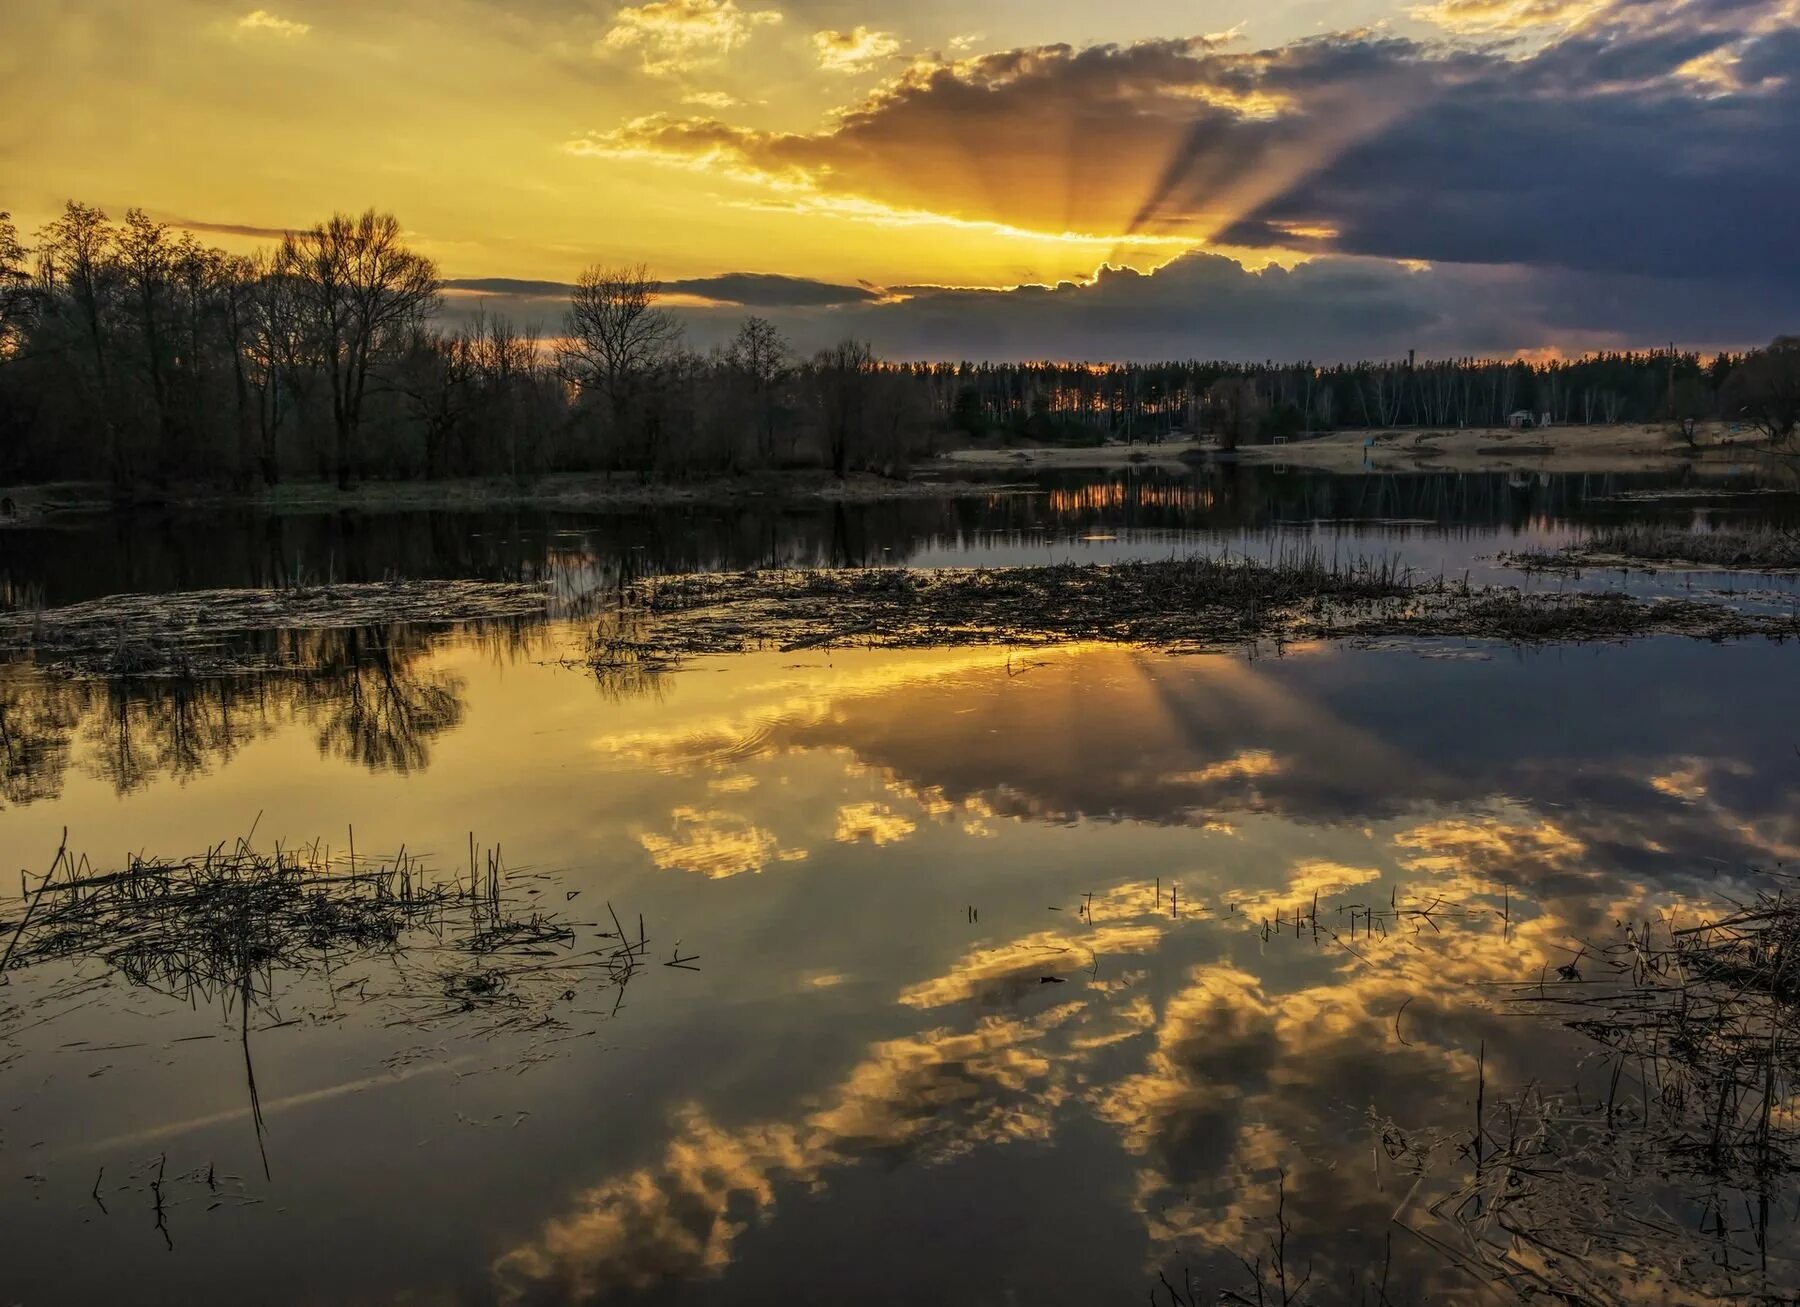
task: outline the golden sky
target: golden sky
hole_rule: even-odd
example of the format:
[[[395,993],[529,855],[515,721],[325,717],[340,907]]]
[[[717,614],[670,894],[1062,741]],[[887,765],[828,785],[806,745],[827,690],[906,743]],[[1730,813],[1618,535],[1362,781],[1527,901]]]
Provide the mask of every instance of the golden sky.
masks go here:
[[[1142,148],[1108,149],[1115,122],[1020,120],[965,128],[991,134],[959,148],[955,115],[898,127],[865,150],[836,140],[847,115],[903,84],[996,52],[1041,45],[1212,35],[1232,49],[1383,17],[1383,3],[1259,5],[1252,20],[1234,0],[1131,5],[1013,0],[976,7],[934,1],[900,8],[854,0],[649,0],[648,4],[278,0],[27,0],[0,11],[0,203],[32,230],[69,196],[119,211],[134,203],[167,220],[216,225],[214,240],[308,223],[336,208],[392,208],[450,275],[566,279],[589,260],[646,261],[671,278],[747,269],[847,282],[1003,285],[1089,275],[1102,260],[1159,265],[1187,246],[1192,232],[1126,234],[1132,210],[1156,179]],[[751,135],[743,155],[661,148],[654,138],[692,120]],[[1169,150],[1167,122],[1149,128],[1155,150]]]
[[[829,283],[834,290],[765,284],[761,297],[708,295],[731,311],[768,310],[807,349],[853,332],[892,357],[1310,357],[1320,362],[1419,350],[1450,355],[1635,347],[1677,339],[1695,348],[1746,347],[1790,327],[1796,272],[1789,226],[1800,188],[1785,158],[1800,122],[1800,0],[1153,0],[1143,3],[922,0],[902,7],[859,0],[17,0],[0,8],[0,202],[30,234],[72,196],[119,214],[132,205],[239,249],[340,210],[390,209],[450,280],[490,280],[453,289],[532,301],[494,307],[549,319],[581,267],[644,262],[669,283],[747,272]],[[1069,282],[1074,293],[966,294]],[[1104,265],[1162,275],[1096,277]]]

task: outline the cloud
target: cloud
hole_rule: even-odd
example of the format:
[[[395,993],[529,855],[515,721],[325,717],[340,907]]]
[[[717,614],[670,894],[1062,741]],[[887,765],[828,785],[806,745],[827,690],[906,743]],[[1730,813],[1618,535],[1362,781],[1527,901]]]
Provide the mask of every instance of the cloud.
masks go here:
[[[917,830],[916,822],[885,804],[873,802],[841,805],[838,811],[834,839],[840,843],[868,842],[877,846],[904,841]]]
[[[734,95],[720,91],[697,91],[684,94],[682,98],[683,104],[719,111],[735,107],[741,103]]]
[[[246,14],[237,21],[235,28],[238,34],[268,36],[288,40],[303,37],[311,31],[310,24],[286,19],[266,10],[259,9]]]
[[[1542,341],[1544,313],[1536,280],[1512,270],[1415,269],[1375,259],[1323,258],[1288,270],[1276,265],[1255,272],[1224,256],[1194,252],[1151,274],[1107,267],[1091,283],[994,289],[891,287],[892,299],[817,310],[792,309],[770,315],[803,347],[815,347],[848,334],[866,338],[887,358],[965,357],[1002,359],[1309,358],[1322,361],[1402,355],[1410,348],[1447,353],[1497,354]],[[696,343],[712,338],[714,314],[693,311],[686,316]]]
[[[447,291],[499,296],[521,299],[556,299],[566,301],[574,288],[572,284],[558,281],[491,277],[487,278],[457,278],[445,279],[442,284]]]
[[[640,6],[622,8],[616,16],[614,26],[600,39],[597,50],[639,53],[644,72],[658,76],[671,75],[715,65],[728,54],[744,45],[756,27],[775,25],[784,21],[781,12],[772,10],[741,11],[732,0],[655,0]]]
[[[755,308],[814,307],[875,302],[883,297],[879,291],[859,286],[849,286],[803,278],[773,274],[729,273],[711,277],[678,280],[665,283],[664,290],[669,293],[697,296],[723,303]]]
[[[830,73],[855,74],[867,72],[899,52],[901,44],[893,34],[868,29],[860,25],[849,31],[825,30],[814,33],[812,40],[821,68]]]
[[[778,837],[746,818],[734,814],[683,807],[672,813],[673,831],[667,835],[657,832],[640,832],[638,840],[658,868],[696,873],[710,879],[726,879],[743,873],[759,873],[772,863],[805,860],[806,850],[783,848]]]
[[[880,356],[893,359],[972,358],[1002,360],[1306,359],[1322,364],[1406,355],[1504,357],[1554,344],[1568,354],[1680,341],[1698,348],[1743,348],[1792,329],[1792,291],[1782,278],[1722,277],[1701,286],[1685,276],[1644,277],[1562,272],[1517,265],[1412,265],[1384,259],[1327,255],[1288,269],[1276,264],[1254,271],[1222,255],[1195,251],[1152,273],[1105,267],[1091,282],[997,288],[890,287],[883,290],[767,274],[738,273],[664,282],[664,293],[699,300],[676,308],[691,345],[703,349],[729,339],[748,310],[768,317],[804,352],[852,336],[868,340]],[[486,308],[553,332],[559,326],[570,288],[565,283],[470,277],[445,282],[452,314],[477,294]]]
[[[1432,4],[1417,6],[1408,11],[1411,16],[1457,33],[1478,34],[1524,31],[1548,27],[1571,27],[1605,8],[1610,0],[1437,0]]]
[[[190,232],[241,236],[273,240],[279,240],[291,234],[291,229],[247,224],[207,221],[176,217],[168,220],[170,225]]]
[[[1786,0],[1637,0],[1588,9],[1569,0],[1446,0],[1460,23],[1557,20],[1537,44],[1419,42],[1374,32],[1339,34],[1256,51],[1202,37],[1086,47],[1041,44],[965,58],[922,58],[812,131],[769,131],[716,117],[644,116],[571,145],[576,153],[657,161],[763,185],[772,203],[876,220],[899,212],[990,224],[1021,233],[1180,240],[1202,244],[1655,277],[1772,274],[1800,293],[1800,267],[1784,216],[1800,206],[1800,175],[1785,165],[1800,121],[1800,45]]]
[[[1219,61],[1203,39],[1073,49],[1066,45],[1034,47],[950,62],[921,61],[816,132],[767,132],[716,119],[645,116],[589,138],[576,152],[656,160],[728,173],[827,195],[1044,232],[1125,233],[1170,157],[1181,149],[1195,121],[1260,121],[1279,102],[1249,66]],[[1255,146],[1247,141],[1233,156],[1246,165],[1253,161]]]
[[[664,281],[661,288],[665,296],[690,298],[736,308],[773,309],[809,309],[879,302],[885,293],[872,288],[769,273],[729,272],[712,276]],[[574,286],[562,281],[496,277],[446,278],[442,287],[453,295],[481,296],[492,302],[488,306],[548,326],[566,305]]]

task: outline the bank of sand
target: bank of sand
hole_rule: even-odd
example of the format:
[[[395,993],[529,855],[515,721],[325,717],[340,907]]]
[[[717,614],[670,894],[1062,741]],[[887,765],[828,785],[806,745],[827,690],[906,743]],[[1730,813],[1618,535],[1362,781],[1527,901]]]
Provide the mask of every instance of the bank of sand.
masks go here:
[[[1696,462],[1758,461],[1769,457],[1752,432],[1731,432],[1717,425],[1699,431],[1694,448],[1665,426],[1629,424],[1601,426],[1570,425],[1539,430],[1485,429],[1349,431],[1295,439],[1280,445],[1247,445],[1229,456],[1238,461],[1343,473],[1366,471],[1503,471],[1614,472],[1663,469]],[[966,469],[1118,468],[1127,466],[1180,464],[1218,456],[1216,441],[1181,438],[1157,444],[1111,444],[1095,448],[967,449],[944,456],[939,466]]]

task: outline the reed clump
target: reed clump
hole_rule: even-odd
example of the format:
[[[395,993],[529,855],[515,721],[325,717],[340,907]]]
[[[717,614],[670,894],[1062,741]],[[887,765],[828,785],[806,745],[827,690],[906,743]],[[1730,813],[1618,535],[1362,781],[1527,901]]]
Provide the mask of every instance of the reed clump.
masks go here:
[[[1411,1131],[1377,1120],[1378,1137],[1390,1159],[1425,1175],[1429,1159],[1451,1158],[1454,1176],[1429,1210],[1442,1224],[1416,1233],[1478,1277],[1504,1286],[1522,1300],[1598,1303],[1791,1303],[1795,1248],[1784,1217],[1800,1162],[1800,1006],[1800,901],[1790,877],[1778,874],[1752,899],[1690,926],[1667,920],[1622,924],[1613,940],[1585,949],[1579,959],[1516,989],[1510,1001],[1521,1013],[1557,1021],[1591,1040],[1596,1050],[1583,1065],[1600,1073],[1600,1084],[1558,1093],[1540,1085],[1502,1096],[1481,1080],[1472,1130]]]
[[[1267,561],[1204,556],[1108,565],[916,570],[894,568],[783,570],[669,576],[645,579],[625,588],[594,628],[588,660],[596,672],[638,675],[672,667],[689,657],[754,650],[860,646],[892,648],[1103,641],[1177,650],[1214,650],[1306,640],[1457,637],[1525,643],[1622,639],[1651,634],[1680,634],[1703,638],[1800,635],[1800,614],[1749,611],[1697,600],[1640,600],[1620,594],[1543,593],[1416,578],[1395,563],[1376,560],[1328,561],[1316,554],[1298,554]]]
[[[1775,527],[1701,530],[1639,524],[1599,530],[1578,544],[1556,551],[1503,555],[1506,564],[1528,571],[1570,571],[1596,567],[1684,568],[1710,568],[1749,571],[1800,571],[1800,532]]]
[[[392,580],[366,583],[119,595],[58,607],[0,611],[0,657],[29,656],[52,670],[74,675],[181,677],[267,669],[271,660],[245,647],[247,637],[276,632],[333,630],[405,624],[431,625],[540,619],[548,614],[553,597],[548,586],[534,583],[469,580]]]
[[[498,850],[478,854],[472,844],[467,878],[438,876],[413,854],[371,860],[311,846],[262,850],[244,838],[188,858],[131,857],[120,870],[101,872],[61,850],[45,879],[22,893],[14,914],[0,919],[0,981],[18,970],[53,962],[97,962],[129,983],[183,1000],[253,1005],[273,1001],[286,981],[333,976],[354,962],[384,961],[377,997],[407,1005],[403,1020],[426,1020],[483,1005],[548,1006],[582,975],[621,985],[638,966],[640,942],[602,931],[602,948],[579,951],[576,925],[538,908],[541,875],[507,868]]]

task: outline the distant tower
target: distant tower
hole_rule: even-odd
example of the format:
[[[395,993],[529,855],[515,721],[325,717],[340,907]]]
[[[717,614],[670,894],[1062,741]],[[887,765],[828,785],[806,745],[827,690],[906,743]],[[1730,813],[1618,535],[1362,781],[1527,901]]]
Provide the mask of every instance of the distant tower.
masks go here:
[[[1416,349],[1409,349],[1408,362],[1409,371],[1415,367],[1416,359]]]

